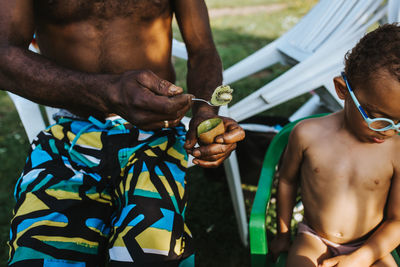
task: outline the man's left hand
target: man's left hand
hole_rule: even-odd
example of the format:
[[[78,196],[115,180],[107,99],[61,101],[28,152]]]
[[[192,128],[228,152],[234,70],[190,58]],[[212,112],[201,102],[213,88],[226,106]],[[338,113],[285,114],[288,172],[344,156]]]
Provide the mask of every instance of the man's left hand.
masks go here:
[[[216,168],[225,160],[236,147],[236,143],[244,139],[245,133],[238,123],[232,119],[226,117],[218,116],[202,115],[204,116],[196,116],[191,120],[184,147],[189,154],[193,155],[194,158],[193,163],[202,167],[211,168]],[[222,119],[225,127],[225,133],[216,137],[214,143],[207,145],[200,144],[200,146],[195,148],[195,146],[198,140],[197,135],[197,126],[203,121],[212,117],[218,117]]]

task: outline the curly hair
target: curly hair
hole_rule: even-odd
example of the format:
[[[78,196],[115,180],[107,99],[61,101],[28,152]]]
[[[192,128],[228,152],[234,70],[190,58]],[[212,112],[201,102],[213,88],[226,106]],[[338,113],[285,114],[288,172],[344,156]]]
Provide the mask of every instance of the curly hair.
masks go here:
[[[381,69],[387,70],[392,76],[400,82],[400,24],[395,23],[393,24],[386,24],[379,27],[375,30],[365,35],[352,50],[346,53],[345,58],[345,72],[349,79],[351,81],[356,84],[362,83],[366,81],[374,74]]]

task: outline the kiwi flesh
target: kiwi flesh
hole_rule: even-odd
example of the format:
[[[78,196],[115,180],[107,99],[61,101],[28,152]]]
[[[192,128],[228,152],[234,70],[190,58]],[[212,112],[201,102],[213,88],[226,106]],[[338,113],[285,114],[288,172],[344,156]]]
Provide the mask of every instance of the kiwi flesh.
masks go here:
[[[211,104],[218,106],[227,105],[232,99],[232,95],[233,89],[231,89],[229,85],[220,85],[222,86],[218,86],[214,91],[211,98]]]

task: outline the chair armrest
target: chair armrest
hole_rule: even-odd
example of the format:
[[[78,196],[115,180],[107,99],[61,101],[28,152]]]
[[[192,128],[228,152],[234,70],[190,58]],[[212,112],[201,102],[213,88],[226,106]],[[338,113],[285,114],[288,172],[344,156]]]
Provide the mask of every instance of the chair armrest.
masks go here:
[[[272,186],[276,167],[287,143],[290,132],[294,125],[292,122],[286,126],[275,136],[270,145],[265,156],[261,172],[257,190],[253,204],[249,223],[250,233],[250,246],[252,261],[252,266],[265,266],[266,258],[268,251],[266,229],[266,212],[271,195]]]
[[[393,257],[398,267],[399,265],[400,267],[400,258],[396,250],[396,249],[392,251],[391,254]]]
[[[274,177],[277,166],[288,141],[290,133],[296,123],[302,119],[287,124],[275,137],[274,137],[268,149],[264,158],[263,164],[260,176],[257,190],[250,215],[249,225],[250,249],[252,266],[265,266],[267,258],[268,250],[266,227],[266,213],[268,206],[270,200]],[[319,117],[327,114],[317,114],[306,118]]]

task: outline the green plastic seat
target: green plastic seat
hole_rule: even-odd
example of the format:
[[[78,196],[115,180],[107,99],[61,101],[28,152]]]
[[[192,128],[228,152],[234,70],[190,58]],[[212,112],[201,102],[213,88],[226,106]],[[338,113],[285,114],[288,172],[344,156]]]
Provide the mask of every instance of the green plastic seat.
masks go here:
[[[274,176],[276,169],[282,154],[288,142],[290,133],[296,123],[304,119],[323,116],[328,114],[318,114],[295,121],[288,124],[274,137],[267,151],[264,159],[257,190],[251,212],[249,224],[250,249],[251,255],[251,265],[254,267],[284,267],[286,261],[287,253],[282,253],[278,258],[277,262],[273,263],[268,253],[266,217],[267,210],[271,194]],[[398,266],[400,266],[400,258],[395,250],[391,253],[395,259]]]

